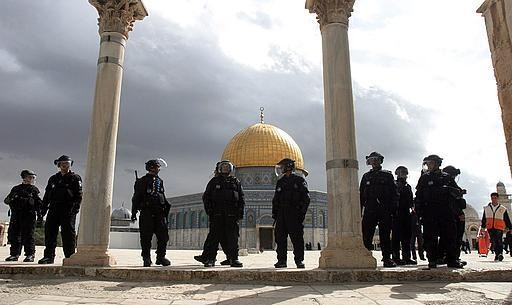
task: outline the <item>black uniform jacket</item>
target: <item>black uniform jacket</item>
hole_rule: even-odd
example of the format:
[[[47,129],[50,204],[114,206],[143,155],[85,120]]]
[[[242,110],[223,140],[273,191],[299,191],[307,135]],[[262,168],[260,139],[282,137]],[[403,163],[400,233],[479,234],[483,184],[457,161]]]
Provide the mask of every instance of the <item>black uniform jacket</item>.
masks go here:
[[[36,186],[28,184],[20,184],[13,187],[8,195],[4,201],[9,206],[12,211],[35,211],[39,214],[42,207],[42,201],[39,195],[40,192]]]
[[[159,176],[148,174],[136,180],[134,187],[134,194],[132,198],[132,214],[136,214],[137,211],[151,210],[155,212],[162,211],[167,215],[169,213],[171,205],[165,195],[165,191],[163,181]]]
[[[380,208],[384,208],[384,210],[394,213],[398,207],[398,197],[397,188],[392,173],[389,171],[381,169],[372,169],[363,175],[360,185],[360,199],[361,209],[375,210]]]
[[[288,176],[284,175],[277,181],[274,196],[272,202],[272,216],[275,220],[280,211],[286,211],[286,207],[296,208],[301,212],[303,216],[305,215],[309,206],[310,202],[309,192],[307,183],[303,177],[292,173]]]
[[[49,178],[47,187],[45,189],[45,193],[43,199],[42,215],[45,215],[48,209],[69,210],[76,214],[79,210],[82,199],[82,178],[77,174],[71,171],[64,175],[59,172]]]
[[[420,217],[426,209],[448,208],[454,212],[456,202],[455,200],[461,189],[451,176],[439,170],[425,172],[420,178],[416,187],[415,208]]]
[[[397,191],[399,195],[399,200],[398,209],[401,211],[409,211],[409,209],[413,208],[414,203],[413,200],[413,194],[411,186],[409,185],[405,179],[400,179],[396,180]]]
[[[235,216],[239,219],[242,219],[244,215],[244,211],[245,203],[243,190],[240,182],[235,176],[228,176],[218,175],[210,180],[202,197],[203,202],[206,213],[210,216],[214,215],[216,213],[228,213],[226,214]]]

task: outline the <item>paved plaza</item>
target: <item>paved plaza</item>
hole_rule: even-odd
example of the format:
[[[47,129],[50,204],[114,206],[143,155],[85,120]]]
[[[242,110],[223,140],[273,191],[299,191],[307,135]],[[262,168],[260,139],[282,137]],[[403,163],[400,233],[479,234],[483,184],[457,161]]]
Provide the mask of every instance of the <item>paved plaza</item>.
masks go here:
[[[512,258],[507,255],[504,262],[494,262],[492,257],[480,257],[474,252],[462,257],[468,261],[468,267],[463,270],[455,270],[444,267],[428,271],[420,270],[426,266],[426,261],[420,261],[420,266],[386,269],[378,268],[380,273],[410,273],[415,272],[432,275],[430,281],[427,276],[423,281],[402,281],[399,276],[394,282],[391,277],[388,282],[357,282],[331,283],[310,281],[305,283],[287,283],[286,278],[299,274],[318,271],[318,263],[319,251],[306,251],[306,270],[297,270],[292,264],[287,270],[275,270],[272,266],[275,259],[275,253],[271,251],[240,257],[245,267],[241,269],[217,266],[213,268],[205,268],[193,260],[193,255],[200,254],[198,250],[170,250],[168,256],[172,261],[172,266],[144,268],[140,267],[140,250],[111,250],[118,261],[118,266],[107,269],[120,270],[134,270],[148,273],[137,278],[113,278],[93,277],[87,270],[84,275],[78,276],[41,274],[36,271],[42,268],[61,268],[62,248],[57,248],[57,263],[51,266],[42,266],[35,263],[5,262],[0,263],[0,271],[16,268],[14,273],[0,275],[0,304],[22,304],[31,305],[54,304],[181,304],[193,305],[214,304],[345,304],[350,305],[365,304],[396,305],[435,304],[512,304],[512,281],[492,281],[492,278],[484,277],[478,281],[465,281],[453,280],[437,281],[434,274],[457,274],[470,272],[478,274],[493,271],[497,274],[512,274]],[[206,278],[202,281],[164,280],[151,277],[158,274],[153,272],[214,272],[234,275],[232,279]],[[255,273],[272,273],[282,275],[282,284],[274,277],[267,283],[263,277],[252,282],[232,280],[241,274],[251,271]],[[8,257],[8,248],[3,246],[0,250],[0,257]],[[37,247],[37,258],[41,257],[42,247]],[[380,260],[378,251],[373,254]],[[289,256],[289,262],[293,262],[293,258]],[[224,255],[219,253],[219,260]]]
[[[305,305],[310,304],[374,305],[459,304],[473,305],[498,304],[512,304],[512,283],[506,282],[437,283],[369,284],[324,285],[320,284],[298,285],[272,285],[258,284],[250,285],[228,284],[187,284],[167,282],[139,282],[107,281],[73,278],[63,279],[12,279],[0,280],[0,304],[46,305],[83,304],[122,304],[126,305],[145,304],[172,305],[241,304],[259,305],[274,304]]]

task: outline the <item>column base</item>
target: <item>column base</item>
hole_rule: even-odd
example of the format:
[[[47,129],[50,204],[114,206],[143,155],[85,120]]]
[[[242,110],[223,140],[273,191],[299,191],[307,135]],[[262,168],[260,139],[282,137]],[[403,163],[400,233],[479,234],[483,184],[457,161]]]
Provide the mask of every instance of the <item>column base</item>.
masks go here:
[[[63,266],[79,266],[94,267],[92,266],[101,267],[108,267],[116,265],[116,259],[108,253],[104,246],[78,246],[77,252],[70,257],[63,260]]]
[[[330,236],[328,240],[328,246],[321,251],[321,255],[319,261],[319,268],[326,269],[375,269],[377,265],[376,259],[372,256],[371,252],[364,247],[362,239],[359,237],[342,237],[334,238],[335,240]]]

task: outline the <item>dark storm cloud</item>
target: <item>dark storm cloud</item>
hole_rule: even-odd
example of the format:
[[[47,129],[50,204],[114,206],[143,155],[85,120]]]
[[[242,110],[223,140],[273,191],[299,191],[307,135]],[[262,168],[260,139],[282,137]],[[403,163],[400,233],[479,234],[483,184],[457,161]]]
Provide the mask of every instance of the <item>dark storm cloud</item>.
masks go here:
[[[291,135],[301,148],[309,172],[308,181],[312,189],[325,190],[325,149],[322,75],[320,69],[312,67],[310,72],[302,72],[292,55],[274,48],[271,53],[277,71],[257,71],[234,62],[219,49],[214,32],[185,30],[154,15],[137,22],[128,42],[125,63],[117,153],[114,206],[130,205],[135,168],[143,175],[145,160],[155,157],[164,157],[170,166],[162,172],[168,195],[202,192],[215,164],[232,136],[242,129],[259,122],[259,107],[265,107],[265,122],[279,127]],[[49,175],[55,172],[52,161],[62,153],[69,154],[77,160],[75,170],[84,176],[87,138],[94,87],[98,42],[95,10],[87,2],[57,1],[18,1],[8,1],[0,14],[0,48],[15,59],[20,70],[7,72],[0,69],[0,87],[2,91],[0,119],[0,193],[4,195],[14,183],[18,183],[20,168],[34,168],[39,173],[38,184],[42,189]],[[391,169],[400,164],[418,168],[426,151],[421,139],[425,137],[430,121],[424,110],[380,89],[365,90],[355,87],[355,95],[358,153],[361,171],[365,171],[364,156],[374,149],[386,155],[386,166]],[[38,15],[26,10],[27,6]]]

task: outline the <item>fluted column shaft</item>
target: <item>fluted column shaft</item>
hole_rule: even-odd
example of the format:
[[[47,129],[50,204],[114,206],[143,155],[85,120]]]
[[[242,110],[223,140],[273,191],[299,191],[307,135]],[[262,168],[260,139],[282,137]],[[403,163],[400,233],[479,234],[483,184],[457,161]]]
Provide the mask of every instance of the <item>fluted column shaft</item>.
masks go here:
[[[110,266],[115,264],[115,260],[108,252],[115,163],[121,89],[125,48],[128,33],[131,29],[135,20],[144,18],[147,14],[141,0],[89,0],[91,4],[97,8],[99,15],[100,49],[97,64],[97,74],[89,137],[83,201],[81,209],[77,251],[71,258],[64,260],[64,265],[100,266]]]
[[[512,4],[510,1],[498,0],[486,0],[480,7],[477,12],[482,14],[485,19],[494,72],[496,80],[498,93],[498,97],[502,113],[502,120],[506,142],[510,171],[512,175]]]
[[[358,164],[357,160],[353,101],[348,36],[348,22],[355,0],[308,0],[306,6],[310,11],[316,13],[322,37],[325,121],[327,191],[328,201],[328,238],[327,247],[322,250],[319,264],[321,268],[376,268],[376,260],[372,257],[371,252],[364,248],[361,235],[361,219],[358,186]]]

